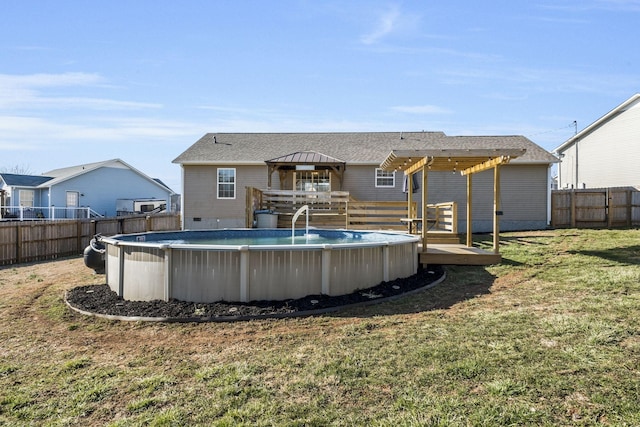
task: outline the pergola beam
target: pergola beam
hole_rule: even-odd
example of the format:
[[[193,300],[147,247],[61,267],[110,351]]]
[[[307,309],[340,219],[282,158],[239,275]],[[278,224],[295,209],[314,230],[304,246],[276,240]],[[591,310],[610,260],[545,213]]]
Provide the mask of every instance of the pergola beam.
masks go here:
[[[404,174],[410,176],[419,171],[423,169],[424,166],[428,166],[432,161],[433,163],[433,158],[425,157],[424,157],[412,164],[412,165],[408,167],[404,170]]]
[[[478,173],[487,170],[492,169],[500,165],[505,164],[510,162],[510,156],[501,156],[493,159],[488,160],[466,169],[461,171],[461,175],[469,175],[474,173]]]

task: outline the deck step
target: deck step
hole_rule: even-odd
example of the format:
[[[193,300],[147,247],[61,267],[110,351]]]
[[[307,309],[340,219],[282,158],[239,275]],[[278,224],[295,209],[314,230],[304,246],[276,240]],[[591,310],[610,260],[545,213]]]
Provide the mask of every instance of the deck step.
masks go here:
[[[423,250],[419,255],[419,260],[421,264],[426,265],[430,264],[451,265],[486,265],[499,264],[501,261],[501,255],[473,247],[469,247],[460,244],[456,245],[444,244],[429,244],[428,242],[426,251]]]
[[[427,235],[427,244],[460,244],[461,242],[459,234],[454,234],[446,232],[429,232]]]

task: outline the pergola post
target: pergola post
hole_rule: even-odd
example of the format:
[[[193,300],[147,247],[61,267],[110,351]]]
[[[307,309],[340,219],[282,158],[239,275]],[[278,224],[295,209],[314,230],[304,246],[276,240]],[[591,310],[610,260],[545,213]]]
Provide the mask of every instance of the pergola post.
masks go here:
[[[501,202],[500,197],[500,166],[496,165],[494,169],[494,211],[493,234],[493,251],[495,254],[499,254],[499,217],[503,214],[500,210],[500,206]]]
[[[472,221],[472,178],[473,174],[466,174],[467,184],[467,210],[466,215],[466,247],[473,247]]]
[[[425,163],[422,168],[422,225],[422,229],[421,231],[422,235],[422,239],[423,251],[426,252],[427,244],[428,218],[427,213],[428,181],[428,167]]]
[[[407,183],[407,200],[408,204],[407,209],[407,214],[408,218],[413,218],[412,206],[413,204],[413,196],[412,198],[413,191],[412,176],[410,173],[406,175]]]

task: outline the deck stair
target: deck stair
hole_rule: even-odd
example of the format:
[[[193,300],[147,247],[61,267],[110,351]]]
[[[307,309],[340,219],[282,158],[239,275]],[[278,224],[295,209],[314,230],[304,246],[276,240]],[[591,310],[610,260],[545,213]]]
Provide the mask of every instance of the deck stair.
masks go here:
[[[459,234],[453,234],[449,232],[435,231],[429,231],[427,234],[427,239],[428,245],[435,244],[454,244],[456,245],[461,243]]]
[[[501,255],[474,247],[470,247],[460,244],[432,244],[428,243],[426,252],[420,247],[419,262],[423,265],[435,264],[444,265],[489,265],[501,263]]]

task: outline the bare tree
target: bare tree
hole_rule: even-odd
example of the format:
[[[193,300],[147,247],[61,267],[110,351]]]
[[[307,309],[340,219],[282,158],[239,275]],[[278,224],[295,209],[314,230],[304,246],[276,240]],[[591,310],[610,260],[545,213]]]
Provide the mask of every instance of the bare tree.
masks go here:
[[[23,175],[29,175],[33,173],[31,171],[29,167],[30,166],[17,164],[11,167],[0,167],[0,173],[7,173]]]

